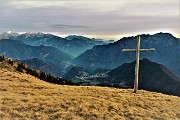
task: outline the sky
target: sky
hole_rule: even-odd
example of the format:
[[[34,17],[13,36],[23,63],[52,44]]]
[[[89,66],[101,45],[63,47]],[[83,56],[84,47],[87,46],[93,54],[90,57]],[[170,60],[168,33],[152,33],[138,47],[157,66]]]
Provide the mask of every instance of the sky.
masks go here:
[[[55,34],[61,36],[71,35],[73,34],[105,39],[116,39],[116,40],[125,36],[128,36],[140,34],[153,34],[159,32],[168,32],[173,34],[174,36],[179,37],[180,35],[180,16],[179,7],[180,5],[179,0],[0,0],[0,33],[8,31],[21,32],[42,32]]]

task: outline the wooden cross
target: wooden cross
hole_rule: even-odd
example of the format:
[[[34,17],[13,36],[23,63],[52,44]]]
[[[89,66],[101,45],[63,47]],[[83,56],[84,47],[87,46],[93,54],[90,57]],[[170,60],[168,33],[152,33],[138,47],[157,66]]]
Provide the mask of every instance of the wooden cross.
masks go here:
[[[155,49],[154,48],[144,49],[140,49],[140,35],[138,35],[137,40],[137,45],[136,49],[124,49],[121,51],[126,52],[136,52],[136,60],[135,73],[134,88],[134,93],[136,93],[138,89],[138,82],[139,70],[139,66],[140,52],[149,51],[155,51]]]

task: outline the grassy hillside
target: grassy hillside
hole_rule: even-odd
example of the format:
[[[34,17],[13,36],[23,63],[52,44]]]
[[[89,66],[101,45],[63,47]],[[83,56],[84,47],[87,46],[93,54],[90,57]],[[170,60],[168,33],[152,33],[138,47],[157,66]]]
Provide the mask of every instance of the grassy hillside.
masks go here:
[[[17,72],[15,68],[9,64],[5,62],[0,62],[0,119],[4,120],[9,119],[13,119],[17,118],[22,119],[52,119],[50,120],[59,119],[68,119],[81,120],[85,119],[90,120],[105,119],[109,120],[112,119],[116,119],[118,120],[123,119],[127,120],[132,119],[145,119],[149,120],[154,119],[180,119],[180,98],[175,96],[171,96],[158,93],[145,91],[141,90],[135,95],[131,89],[119,89],[103,87],[83,86],[67,86],[57,85],[45,82],[38,79],[30,75],[23,73]]]

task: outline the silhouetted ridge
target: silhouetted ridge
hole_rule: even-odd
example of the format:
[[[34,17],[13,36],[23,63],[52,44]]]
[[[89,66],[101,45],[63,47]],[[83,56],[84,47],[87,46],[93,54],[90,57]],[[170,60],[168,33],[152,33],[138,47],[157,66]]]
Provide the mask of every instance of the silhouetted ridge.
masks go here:
[[[56,77],[46,73],[39,70],[36,70],[29,67],[25,64],[17,62],[12,59],[8,58],[6,58],[2,55],[0,55],[0,62],[6,62],[12,65],[12,66],[16,66],[16,70],[20,72],[25,72],[23,73],[29,74],[38,78],[44,81],[57,84],[66,85],[75,85],[75,84],[62,78]]]
[[[139,89],[143,89],[145,90],[159,92],[167,94],[180,96],[180,78],[179,78],[163,65],[155,62],[151,62],[151,61],[145,58],[145,59],[140,60],[139,79]],[[79,84],[84,85],[91,85],[106,86],[110,87],[127,88],[133,88],[134,86],[135,72],[135,65],[136,61],[129,63],[125,63],[118,67],[112,70],[101,72],[92,74],[85,74],[87,75],[78,74],[74,75],[74,78],[72,75],[73,71],[69,71],[66,75],[71,76],[69,79],[75,82],[79,80]],[[84,69],[78,69],[77,73],[81,73],[86,72],[82,70]]]
[[[62,68],[57,66],[57,65],[54,64],[49,62],[46,62],[37,58],[31,58],[33,59],[20,60],[16,60],[18,61],[25,64],[34,69],[38,69],[39,70],[50,74],[55,76],[62,77],[62,71],[61,73],[62,69]]]
[[[149,61],[148,59],[144,59],[140,61],[139,78],[139,89],[143,89],[146,90],[159,92],[169,94],[176,95],[180,96],[180,78],[179,78],[168,69],[161,64]],[[135,70],[135,61],[131,63],[126,63],[119,67],[109,72],[109,78],[108,80],[112,82],[110,83],[125,83],[122,85],[118,85],[121,87],[129,87],[133,88],[134,84]]]

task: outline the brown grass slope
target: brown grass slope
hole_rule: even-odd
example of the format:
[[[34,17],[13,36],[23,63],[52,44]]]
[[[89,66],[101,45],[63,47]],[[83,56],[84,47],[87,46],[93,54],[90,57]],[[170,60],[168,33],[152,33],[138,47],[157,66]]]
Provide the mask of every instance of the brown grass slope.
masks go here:
[[[109,120],[113,119],[122,120],[136,119],[138,120],[145,119],[149,120],[154,119],[180,119],[180,98],[175,96],[171,96],[158,93],[140,90],[136,95],[132,93],[132,89],[119,89],[103,87],[83,86],[67,86],[57,85],[45,82],[38,79],[30,75],[23,73],[18,72],[13,66],[4,61],[5,62],[0,62],[0,119],[4,120],[13,119],[37,119],[41,120],[46,119],[52,120],[59,119],[64,119],[85,120],[83,119],[92,120],[102,119]]]

